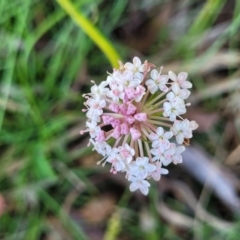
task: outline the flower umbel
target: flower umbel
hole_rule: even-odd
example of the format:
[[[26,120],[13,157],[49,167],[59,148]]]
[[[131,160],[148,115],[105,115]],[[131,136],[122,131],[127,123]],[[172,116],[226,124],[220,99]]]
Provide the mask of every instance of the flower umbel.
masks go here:
[[[111,171],[114,175],[118,172],[125,172],[127,179],[131,182],[129,190],[134,191],[138,189],[145,195],[148,195],[150,184],[147,180],[151,178],[157,181],[160,180],[162,174],[167,174],[168,170],[161,167],[172,163],[177,164],[182,162],[182,158],[181,154],[186,148],[183,146],[184,140],[192,137],[192,131],[196,129],[199,125],[194,121],[190,121],[180,116],[186,113],[186,106],[191,105],[184,102],[190,94],[189,88],[193,85],[187,80],[187,73],[182,72],[177,75],[170,71],[167,76],[161,74],[163,67],[157,72],[154,65],[146,61],[142,64],[139,58],[133,57],[133,63],[125,63],[119,62],[121,68],[115,69],[106,79],[97,86],[93,80],[94,85],[91,89],[91,93],[85,94],[86,102],[84,103],[87,109],[83,109],[88,119],[86,125],[87,129],[79,133],[89,132],[90,136],[89,144],[92,144],[94,150],[103,155],[103,159],[97,163],[102,163],[103,167],[107,162],[111,164]]]

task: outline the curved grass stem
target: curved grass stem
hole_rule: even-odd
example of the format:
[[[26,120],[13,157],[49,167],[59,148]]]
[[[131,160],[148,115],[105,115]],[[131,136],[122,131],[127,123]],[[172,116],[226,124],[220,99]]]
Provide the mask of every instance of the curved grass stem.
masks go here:
[[[84,16],[81,12],[77,10],[71,2],[70,0],[56,0],[63,9],[77,24],[92,40],[102,51],[106,56],[110,62],[113,67],[117,68],[118,66],[118,60],[120,60],[120,56],[112,45],[100,31]]]

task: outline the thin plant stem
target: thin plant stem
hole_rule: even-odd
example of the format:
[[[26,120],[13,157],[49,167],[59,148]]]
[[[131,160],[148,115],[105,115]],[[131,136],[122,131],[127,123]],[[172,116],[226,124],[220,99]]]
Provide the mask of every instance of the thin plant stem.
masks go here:
[[[63,9],[77,24],[92,40],[102,51],[106,56],[112,65],[112,66],[116,68],[119,66],[118,61],[119,60],[121,59],[119,55],[115,49],[112,45],[106,38],[89,20],[79,11],[75,8],[71,1],[67,0],[56,0]]]

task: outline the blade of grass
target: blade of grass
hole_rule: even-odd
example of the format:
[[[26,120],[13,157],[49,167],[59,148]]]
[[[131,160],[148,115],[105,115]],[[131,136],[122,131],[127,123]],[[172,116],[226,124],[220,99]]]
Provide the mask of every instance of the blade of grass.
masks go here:
[[[32,167],[34,167],[33,171],[35,171],[35,174],[38,179],[41,180],[48,178],[50,179],[53,178],[53,180],[56,176],[49,161],[48,160],[44,152],[44,148],[42,144],[42,143],[39,142],[37,145],[37,142],[34,146],[32,154],[32,159],[31,161],[34,166]]]
[[[194,42],[198,40],[200,35],[205,33],[206,29],[211,27],[211,26],[219,15],[220,12],[225,3],[225,0],[208,0],[204,5],[195,19],[193,23],[190,27],[187,34],[185,36],[176,46],[176,51],[182,54],[185,59],[193,59],[195,56],[195,51],[196,51],[194,47],[189,47]]]
[[[122,229],[122,215],[121,208],[126,208],[129,201],[131,197],[131,194],[127,187],[118,203],[119,208],[114,212],[108,222],[106,231],[104,236],[104,240],[113,240],[117,239]]]
[[[0,130],[1,132],[2,125],[8,100],[9,97],[13,74],[14,73],[15,65],[17,57],[17,51],[14,46],[11,45],[11,41],[9,41],[8,51],[6,61],[6,66],[8,66],[8,67],[4,72],[3,79],[5,86],[5,91],[3,97],[3,102],[2,109],[0,112]],[[29,9],[30,1],[25,1],[24,4],[25,4],[25,8],[18,17],[19,17],[17,23],[16,28],[15,30],[17,35],[21,36],[23,31],[24,31],[25,23],[26,22],[29,11]],[[11,36],[14,40],[15,36],[15,35]]]
[[[78,226],[68,215],[55,200],[52,196],[50,196],[43,188],[40,192],[40,195],[42,200],[46,207],[47,208],[56,214],[61,220],[61,221],[66,228],[68,229],[70,234],[76,238],[73,239],[86,240],[88,239],[87,237],[81,228],[79,224]]]
[[[80,70],[81,72],[83,61],[85,60],[86,56],[91,48],[92,48],[93,44],[92,42],[88,41],[87,42],[88,38],[84,32],[80,31],[76,34],[76,43],[82,43],[80,44],[75,44],[75,45],[71,50],[75,57],[74,62],[73,60],[70,66],[69,64],[68,71],[64,71],[64,73],[62,77],[62,80],[59,87],[62,92],[66,94],[64,95],[69,95],[69,91],[72,83],[76,78],[79,73]],[[70,50],[68,54],[71,54]]]
[[[225,3],[225,0],[208,0],[203,7],[198,15],[196,19],[190,28],[189,33],[191,35],[201,34],[206,28],[211,26],[215,20],[222,8]]]
[[[79,27],[83,29],[86,33],[93,41],[103,52],[106,56],[112,65],[114,67],[118,67],[118,60],[120,60],[121,59],[119,55],[115,49],[112,45],[96,27],[84,16],[81,12],[77,11],[73,4],[69,1],[67,0],[57,0],[57,1],[62,8],[66,11],[77,24]]]

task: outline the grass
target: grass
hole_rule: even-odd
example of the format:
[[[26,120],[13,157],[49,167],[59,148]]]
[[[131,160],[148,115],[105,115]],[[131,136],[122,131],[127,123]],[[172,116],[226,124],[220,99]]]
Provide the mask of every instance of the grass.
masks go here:
[[[86,226],[85,219],[74,219],[73,213],[84,207],[92,198],[101,196],[112,189],[110,184],[101,179],[108,170],[95,168],[93,164],[84,166],[83,159],[88,163],[92,155],[91,149],[87,148],[83,138],[78,133],[84,126],[84,115],[81,111],[83,104],[82,94],[90,89],[90,80],[94,79],[98,82],[106,77],[106,71],[111,71],[111,65],[115,67],[120,56],[125,60],[133,56],[142,54],[121,36],[126,29],[134,26],[126,26],[130,12],[145,13],[136,17],[141,25],[149,21],[157,15],[153,9],[135,5],[126,1],[81,0],[71,1],[64,0],[52,1],[25,0],[20,3],[18,0],[1,0],[0,5],[0,140],[0,196],[4,197],[6,204],[6,211],[0,218],[0,240],[21,239],[25,240],[40,239],[90,239],[88,228],[96,229],[94,225]],[[194,39],[200,39],[206,32],[213,30],[226,1],[216,1],[208,0],[204,4],[194,5],[196,1],[189,1],[187,21],[187,31],[177,39],[171,38],[171,28],[167,23],[164,29],[164,37],[159,33],[144,54],[148,55],[149,61],[163,54],[165,63],[180,61],[182,66],[197,58],[199,63],[198,68],[212,56],[223,49],[239,52],[240,4],[236,1],[235,10],[228,26],[206,50],[200,50]],[[144,199],[138,200],[130,195],[120,184],[117,192],[114,211],[110,218],[104,220],[100,228],[104,228],[103,235],[105,240],[116,239],[120,236],[126,239],[190,239],[194,235],[200,239],[238,239],[239,225],[238,217],[233,217],[235,225],[230,232],[218,231],[207,224],[202,226],[201,231],[189,229],[182,234],[160,218],[155,206],[158,197],[157,186],[152,191],[147,203]],[[147,209],[155,225],[148,231],[143,230],[140,223],[146,215],[141,215],[143,207]],[[192,69],[191,79],[196,72],[196,92],[210,84],[198,73],[198,69]],[[211,102],[211,109],[217,109],[219,102],[204,100],[201,107],[204,111]],[[158,1],[154,7],[160,10],[171,1]],[[172,208],[184,209],[183,204],[175,204],[176,201],[168,201]],[[160,43],[161,39],[171,39],[164,51]],[[69,196],[73,196],[71,211],[65,206]],[[198,141],[202,143],[205,135],[201,133]],[[146,17],[146,21],[140,22],[141,17]],[[177,4],[175,12],[182,7]],[[223,134],[216,129],[218,135]],[[221,94],[218,99],[224,99]],[[95,163],[97,157],[92,157]],[[206,144],[205,149],[210,148]]]

